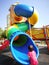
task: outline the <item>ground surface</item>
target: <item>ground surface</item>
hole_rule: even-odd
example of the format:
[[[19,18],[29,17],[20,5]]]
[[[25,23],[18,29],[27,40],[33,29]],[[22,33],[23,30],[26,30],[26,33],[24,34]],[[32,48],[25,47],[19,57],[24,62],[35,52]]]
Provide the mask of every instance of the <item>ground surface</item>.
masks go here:
[[[3,51],[0,51],[0,65],[21,65],[17,63],[13,58],[11,53],[9,49],[7,49]],[[46,47],[41,47],[43,46],[39,47],[40,54],[38,60],[39,61],[39,65],[49,65],[49,52],[48,52]]]

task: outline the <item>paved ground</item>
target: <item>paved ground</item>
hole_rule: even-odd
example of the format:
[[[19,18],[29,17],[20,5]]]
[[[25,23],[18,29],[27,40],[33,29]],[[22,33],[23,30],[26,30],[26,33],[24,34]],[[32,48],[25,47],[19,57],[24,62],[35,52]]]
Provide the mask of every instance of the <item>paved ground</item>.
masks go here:
[[[21,65],[17,63],[13,58],[9,49],[8,49],[6,50],[5,50],[1,52],[0,53],[0,65]],[[49,52],[48,52],[46,47],[41,47],[43,46],[39,47],[40,53],[38,60],[39,61],[39,65],[49,65]]]

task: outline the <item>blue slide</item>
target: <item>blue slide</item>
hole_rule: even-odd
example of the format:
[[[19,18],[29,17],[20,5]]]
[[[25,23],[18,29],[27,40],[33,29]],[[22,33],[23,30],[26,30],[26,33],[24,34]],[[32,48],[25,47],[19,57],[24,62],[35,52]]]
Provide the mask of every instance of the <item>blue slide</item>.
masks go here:
[[[10,48],[13,56],[16,61],[23,65],[30,65],[29,59],[27,53],[28,55],[28,50],[29,52],[28,47],[29,45],[33,45],[34,49],[36,53],[36,57],[38,58],[39,54],[39,49],[38,48],[32,39],[29,35],[24,32],[29,29],[29,28],[28,24],[24,22],[25,23],[20,24],[22,23],[18,24],[16,22],[15,26],[11,26],[8,30],[7,32],[7,36],[10,41]],[[23,4],[19,4],[15,6],[14,11],[17,16],[20,16],[28,18],[32,16],[34,12],[34,7],[31,7]],[[22,26],[22,24],[23,24],[23,25]]]
[[[12,54],[15,60],[20,63],[24,65],[30,65],[29,59],[27,53],[28,55],[28,50],[29,52],[28,47],[29,45],[33,45],[34,49],[36,53],[36,55],[37,59],[39,55],[39,51],[37,47],[31,37],[27,34],[24,32],[18,31],[14,33],[11,37],[11,41],[10,46]],[[14,45],[14,41],[15,37],[20,36],[21,34],[22,37],[25,36],[27,40],[26,41],[24,45],[20,46]],[[21,43],[16,42],[15,45],[17,43],[18,44],[22,43],[20,42]],[[22,38],[21,42],[23,40]]]

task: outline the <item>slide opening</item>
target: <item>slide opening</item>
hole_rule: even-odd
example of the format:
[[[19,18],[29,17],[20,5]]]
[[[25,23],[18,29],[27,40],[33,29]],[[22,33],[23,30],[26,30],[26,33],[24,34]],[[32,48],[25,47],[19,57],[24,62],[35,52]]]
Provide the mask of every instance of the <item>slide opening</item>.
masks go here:
[[[27,41],[27,37],[24,35],[20,34],[20,35],[15,37],[13,42],[13,46],[19,47],[24,45]]]
[[[33,45],[34,49],[36,52],[37,53],[36,45],[34,43],[30,37],[26,34],[18,34],[20,35],[16,35],[13,40],[12,43],[12,47],[16,50],[22,53],[27,54],[29,50],[28,51],[28,46],[31,45]]]

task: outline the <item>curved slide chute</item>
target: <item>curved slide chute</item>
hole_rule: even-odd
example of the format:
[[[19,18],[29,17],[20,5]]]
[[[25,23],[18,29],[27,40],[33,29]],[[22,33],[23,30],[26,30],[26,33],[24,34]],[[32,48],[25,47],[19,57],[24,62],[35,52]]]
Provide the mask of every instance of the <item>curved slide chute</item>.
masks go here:
[[[34,12],[34,7],[31,7],[23,4],[19,4],[15,6],[14,11],[17,16],[21,16],[26,17],[26,18],[31,17]]]
[[[28,57],[27,54],[29,50],[28,50],[28,47],[29,45],[33,45],[34,49],[36,53],[36,56],[38,58],[39,55],[39,51],[38,48],[32,39],[29,35],[25,33],[29,29],[29,25],[26,23],[26,21],[22,23],[22,22],[21,23],[17,23],[12,26],[7,30],[7,37],[10,40],[10,48],[11,48],[11,51],[14,58],[15,58],[15,60],[24,65],[30,65],[29,59]],[[31,22],[30,24],[33,24],[34,25],[37,19],[35,20],[35,16],[38,17],[34,14],[34,16],[33,16],[33,13],[34,13],[34,7],[30,7],[31,6],[23,5],[23,4],[17,4],[14,9],[14,12],[17,16],[22,16],[22,17],[25,17],[28,18],[29,22]],[[34,20],[32,20],[32,17]],[[33,22],[32,22],[33,21]],[[34,23],[33,23],[34,22]]]
[[[10,41],[10,48],[11,48],[11,51],[14,58],[15,58],[16,61],[20,62],[21,64],[24,64],[24,65],[29,65],[30,63],[29,63],[29,58],[28,58],[27,53],[28,53],[28,47],[29,45],[33,45],[34,49],[36,53],[36,55],[38,59],[38,56],[39,56],[39,51],[36,45],[35,45],[35,43],[33,42],[32,38],[27,34],[24,31],[28,30],[29,28],[26,28],[27,27],[29,26],[27,24],[22,25],[22,27],[21,26],[17,27],[17,25],[13,25],[13,27],[12,26],[8,29],[7,35]],[[11,34],[11,33],[13,33]],[[20,24],[19,24],[20,25]],[[27,25],[27,26],[26,26]],[[23,29],[24,28],[24,29]],[[26,29],[25,28],[26,28]],[[24,30],[25,29],[25,30]],[[23,31],[23,32],[22,32]]]
[[[23,64],[23,65],[30,65],[30,63],[29,63],[29,58],[28,58],[27,53],[28,53],[28,47],[29,45],[33,45],[35,51],[36,52],[36,56],[38,58],[39,55],[39,51],[36,45],[35,45],[35,43],[33,42],[32,38],[30,38],[30,36],[28,34],[25,33],[20,31],[18,31],[13,34],[12,38],[11,38],[11,44],[10,44],[11,51],[14,58],[15,58],[16,61],[20,62],[21,64]],[[25,42],[25,44],[23,44],[22,46],[17,46],[17,45],[14,45],[14,39],[16,36],[20,36],[21,35],[21,36],[25,36],[26,37],[27,41]],[[23,39],[20,41],[20,43],[18,43],[17,41],[16,42],[15,44],[21,44],[21,42]],[[18,40],[18,39],[17,40]]]

